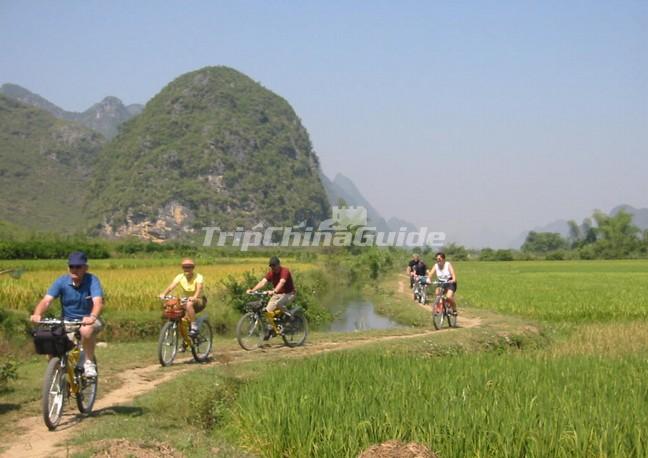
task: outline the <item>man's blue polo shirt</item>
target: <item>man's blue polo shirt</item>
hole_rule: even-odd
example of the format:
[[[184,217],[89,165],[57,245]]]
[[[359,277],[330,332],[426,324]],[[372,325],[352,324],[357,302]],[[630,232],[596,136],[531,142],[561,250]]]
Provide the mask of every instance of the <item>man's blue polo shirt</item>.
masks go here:
[[[86,272],[81,283],[78,288],[74,286],[70,275],[68,274],[62,276],[57,279],[48,290],[47,294],[55,298],[59,297],[63,308],[65,319],[80,319],[90,314],[92,310],[92,297],[103,297],[103,293],[99,278]]]

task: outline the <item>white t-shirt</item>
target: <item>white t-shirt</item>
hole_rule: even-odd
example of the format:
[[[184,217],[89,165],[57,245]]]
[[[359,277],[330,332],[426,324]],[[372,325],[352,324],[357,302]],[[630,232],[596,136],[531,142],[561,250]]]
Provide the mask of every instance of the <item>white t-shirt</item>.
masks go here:
[[[452,275],[450,270],[451,266],[450,262],[446,261],[442,270],[437,262],[434,266],[434,269],[436,273],[436,277],[441,281],[446,282],[451,279],[452,279]]]

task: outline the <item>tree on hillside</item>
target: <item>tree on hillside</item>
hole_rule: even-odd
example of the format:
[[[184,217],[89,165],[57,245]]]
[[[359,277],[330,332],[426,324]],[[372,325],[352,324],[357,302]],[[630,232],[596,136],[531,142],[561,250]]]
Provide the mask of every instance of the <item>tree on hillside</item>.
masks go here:
[[[530,231],[524,243],[521,248],[521,250],[526,252],[545,253],[567,248],[568,244],[566,240],[558,233]]]

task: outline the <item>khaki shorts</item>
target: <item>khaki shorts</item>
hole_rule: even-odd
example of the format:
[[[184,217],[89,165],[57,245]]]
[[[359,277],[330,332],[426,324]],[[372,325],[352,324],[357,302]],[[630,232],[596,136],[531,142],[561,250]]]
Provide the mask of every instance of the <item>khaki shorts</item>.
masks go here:
[[[93,330],[93,335],[95,335],[99,333],[105,327],[105,323],[101,318],[97,318],[95,322],[94,322],[92,326]],[[74,334],[78,327],[75,325],[66,325],[65,329],[66,333],[70,334]]]
[[[193,303],[195,313],[198,313],[204,310],[206,306],[207,302],[207,300],[206,296],[202,296],[202,297],[196,299]]]
[[[296,293],[292,292],[293,293],[281,294],[274,294],[270,299],[266,307],[266,311],[273,312],[276,308],[280,308],[283,312],[287,311],[287,306],[295,300]]]

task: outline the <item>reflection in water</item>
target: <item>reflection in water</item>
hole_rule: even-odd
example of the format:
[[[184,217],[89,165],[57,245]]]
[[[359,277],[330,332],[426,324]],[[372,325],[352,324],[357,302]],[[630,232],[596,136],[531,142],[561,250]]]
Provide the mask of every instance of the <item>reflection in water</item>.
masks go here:
[[[339,332],[359,331],[373,329],[385,329],[398,327],[398,324],[385,317],[376,314],[372,303],[360,300],[347,303],[343,313],[340,314],[331,324],[330,331]]]

